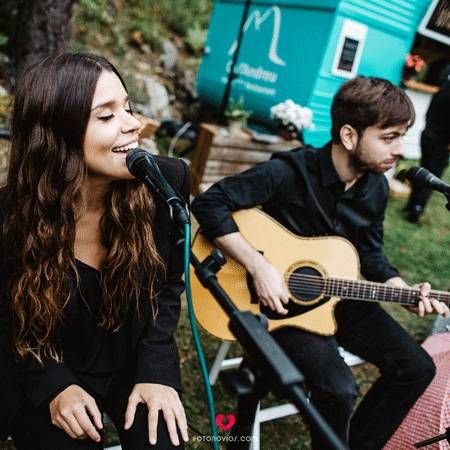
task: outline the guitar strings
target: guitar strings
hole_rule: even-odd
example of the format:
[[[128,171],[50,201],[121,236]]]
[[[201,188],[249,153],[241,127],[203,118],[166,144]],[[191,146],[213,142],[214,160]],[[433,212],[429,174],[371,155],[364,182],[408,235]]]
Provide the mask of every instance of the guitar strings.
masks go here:
[[[344,286],[346,282],[354,283],[354,280],[336,279],[331,278],[325,279],[317,276],[304,274],[291,274],[291,277],[285,275],[285,279],[288,281],[288,285],[292,287],[303,287],[302,291],[306,293],[313,293],[317,290],[312,290],[306,291],[306,287],[318,288],[321,290],[328,290],[330,294],[339,292],[332,292],[335,291],[340,291]],[[375,283],[367,282],[360,282],[360,285],[355,287],[351,286],[348,287],[348,292],[351,296],[365,298],[364,291],[368,290],[373,292],[374,288],[378,291],[377,294],[385,296],[386,294],[390,294],[395,297],[398,297],[398,294],[403,294],[408,296],[408,301],[411,294],[418,296],[419,290],[412,288],[397,288],[389,286],[383,286]],[[357,295],[362,291],[363,291],[363,295]],[[302,280],[306,283],[302,283],[297,280]],[[355,294],[355,290],[360,291]]]
[[[377,296],[382,295],[384,298],[387,295],[398,298],[400,294],[401,302],[411,303],[413,304],[417,302],[420,290],[414,288],[383,286],[376,282],[330,278],[321,278],[315,275],[299,274],[293,274],[289,275],[285,274],[284,277],[289,287],[297,288],[302,287],[302,293],[309,294],[317,294],[317,288],[321,291],[328,288],[327,294],[331,295],[340,293],[332,291],[338,291],[342,289],[346,283],[353,283],[357,282],[360,285],[355,287],[361,292],[366,290],[373,291],[375,288]],[[349,298],[360,299],[368,299],[364,292],[360,295],[354,293],[355,288],[349,285],[348,292]],[[446,293],[432,290],[430,293],[430,297],[446,302],[450,301],[446,299],[442,300],[441,295],[447,297]],[[417,298],[410,299],[412,293]],[[345,294],[340,296],[345,298]]]
[[[352,297],[358,297],[359,292],[362,292],[361,297],[364,298],[368,291],[374,292],[378,295],[395,297],[396,299],[401,298],[402,300],[409,301],[413,293],[416,301],[419,296],[419,290],[414,289],[396,288],[388,286],[384,287],[375,287],[376,291],[369,284],[360,288],[349,287],[347,290],[347,295],[351,295]],[[302,291],[312,293],[317,292],[317,290],[323,291],[324,290],[331,294],[337,294],[343,291],[343,287],[338,285],[332,285],[323,280],[305,280],[306,283],[295,281],[289,281],[289,278],[286,278],[288,286],[295,288],[302,288]],[[431,291],[429,296],[433,299],[436,299],[445,303],[450,303],[448,296],[437,291]],[[308,291],[306,290],[309,288],[313,288]],[[343,292],[341,296],[346,295]],[[442,296],[447,298],[441,298]]]
[[[359,294],[355,294],[350,292],[346,295],[339,292],[333,292],[332,290],[324,293],[326,294],[324,295],[335,296],[342,298],[357,300],[376,301],[397,301],[401,303],[410,304],[417,304],[417,298],[413,299],[404,298],[400,299],[386,298],[383,294],[383,296],[378,295],[375,297]],[[316,296],[323,294],[323,292],[316,289],[310,289],[312,288],[302,286],[301,293],[303,295],[309,295]]]
[[[345,299],[372,301],[376,302],[380,301],[393,302],[398,302],[404,304],[414,305],[417,303],[418,297],[413,299],[404,297],[400,299],[396,298],[386,298],[386,295],[380,295],[380,292],[376,297],[365,295],[360,293],[356,294],[350,291],[346,295],[341,293],[335,289],[331,289],[326,291],[324,295],[335,296]],[[316,297],[319,295],[323,294],[322,289],[314,289],[314,286],[306,286],[301,283],[289,283],[289,287],[301,287],[301,295],[310,295]]]
[[[365,288],[371,289],[398,290],[410,293],[419,293],[419,290],[416,288],[400,287],[386,286],[379,283],[367,281],[359,280],[344,279],[330,278],[322,278],[315,275],[299,274],[293,274],[289,275],[285,274],[284,277],[285,280],[302,280],[306,282],[310,285],[318,285],[334,283],[338,288],[346,283],[350,283],[354,285],[357,283],[356,289],[367,289]],[[295,284],[299,285],[303,283],[301,283],[296,281],[288,284]],[[431,293],[439,294],[439,291],[433,291],[432,289]],[[351,285],[348,289],[354,289]],[[448,295],[450,296],[450,292]]]
[[[373,282],[365,280],[359,280],[339,278],[331,278],[333,277],[322,278],[316,275],[300,274],[293,273],[291,274],[284,274],[284,278],[287,279],[291,278],[298,279],[306,279],[317,280],[325,282],[346,283],[356,283],[362,286],[370,286],[389,289],[399,289],[403,291],[407,291],[420,292],[417,288],[406,287],[402,287],[386,286],[381,283]],[[450,297],[450,293],[436,290],[430,290],[431,293],[446,295]]]

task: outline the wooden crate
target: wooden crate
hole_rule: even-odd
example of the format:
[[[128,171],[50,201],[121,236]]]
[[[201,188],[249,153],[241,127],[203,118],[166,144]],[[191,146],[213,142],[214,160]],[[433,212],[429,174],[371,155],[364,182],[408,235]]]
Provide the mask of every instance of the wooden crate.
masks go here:
[[[191,164],[192,186],[191,192],[195,196],[204,191],[214,183],[227,176],[236,174],[248,169],[260,162],[268,160],[274,152],[290,150],[301,145],[299,141],[282,141],[272,144],[254,142],[250,134],[243,132],[239,135],[221,134],[219,126],[203,123],[200,127],[198,140]]]

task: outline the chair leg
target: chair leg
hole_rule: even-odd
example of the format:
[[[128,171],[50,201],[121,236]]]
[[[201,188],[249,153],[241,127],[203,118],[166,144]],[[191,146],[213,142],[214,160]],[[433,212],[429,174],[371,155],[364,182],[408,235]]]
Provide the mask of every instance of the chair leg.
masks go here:
[[[254,393],[239,396],[238,401],[238,419],[237,424],[241,424],[241,427],[237,426],[234,430],[234,436],[251,436],[251,441],[229,443],[227,448],[231,450],[241,450],[245,449],[256,450],[260,450],[260,429],[261,423],[299,413],[293,404],[287,403],[267,408],[262,409],[259,400],[266,394],[253,392]],[[238,367],[243,358],[231,358],[225,359],[232,343],[227,341],[222,341],[209,373],[209,380],[212,386],[217,380],[220,371]],[[358,365],[365,362],[358,357],[348,352],[341,348],[338,349],[348,366]],[[254,423],[251,422],[254,417]]]
[[[260,450],[260,424],[259,417],[261,402],[259,402],[257,406],[255,417],[255,420],[252,433],[252,437],[250,446],[250,450]]]
[[[217,380],[218,375],[222,367],[222,363],[226,357],[226,356],[231,345],[231,342],[226,341],[222,341],[214,361],[211,367],[209,374],[209,380],[211,385],[214,385]]]
[[[259,448],[259,422],[257,422],[257,414],[260,403],[261,393],[257,389],[247,394],[239,395],[238,400],[237,410],[236,425],[232,428],[230,436],[233,437],[227,446],[227,450],[249,450],[253,445],[252,441],[255,431],[255,425],[257,424],[258,435],[256,440],[257,448]]]
[[[239,367],[242,361],[242,357],[232,358],[225,359],[229,349],[231,345],[231,342],[223,341],[219,349],[213,364],[212,365],[209,374],[209,380],[211,385],[214,385],[217,380],[220,371],[225,370],[233,369]]]

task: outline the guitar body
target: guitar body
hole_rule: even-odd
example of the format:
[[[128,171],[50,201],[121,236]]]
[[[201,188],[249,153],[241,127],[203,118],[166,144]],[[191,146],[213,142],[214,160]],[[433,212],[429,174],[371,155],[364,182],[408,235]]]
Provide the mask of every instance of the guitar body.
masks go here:
[[[333,335],[337,329],[334,317],[334,307],[340,298],[324,296],[320,284],[314,289],[302,287],[301,283],[289,280],[290,273],[301,276],[319,276],[324,279],[331,277],[343,279],[356,280],[359,274],[359,260],[356,250],[350,242],[343,238],[337,237],[303,238],[292,233],[262,211],[254,209],[236,211],[233,216],[242,235],[276,267],[281,274],[285,274],[292,299],[287,306],[289,313],[285,316],[275,313],[258,302],[252,287],[251,280],[243,266],[227,256],[227,262],[217,274],[218,280],[239,310],[248,310],[256,314],[262,312],[269,318],[269,331],[282,327],[292,326],[323,335]],[[191,280],[194,309],[197,320],[206,331],[223,340],[236,340],[227,327],[229,319],[215,299],[200,283],[191,266]],[[199,231],[193,242],[193,252],[201,262],[216,248]],[[292,280],[300,278],[293,276]]]

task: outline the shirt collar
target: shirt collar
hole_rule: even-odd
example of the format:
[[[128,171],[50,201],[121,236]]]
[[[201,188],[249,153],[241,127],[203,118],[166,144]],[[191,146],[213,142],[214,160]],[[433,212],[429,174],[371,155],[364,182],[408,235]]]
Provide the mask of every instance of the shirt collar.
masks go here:
[[[327,187],[338,182],[342,183],[336,170],[333,163],[331,155],[331,148],[332,146],[331,141],[319,149],[319,162],[321,173],[323,186]]]

